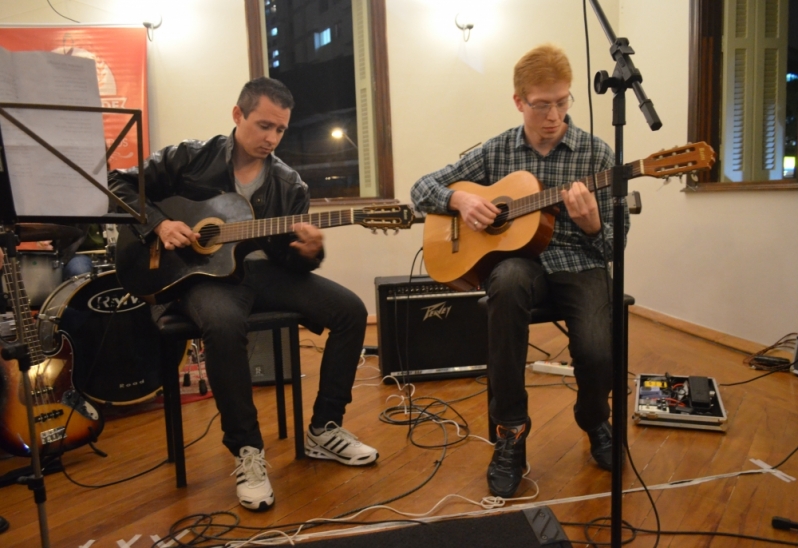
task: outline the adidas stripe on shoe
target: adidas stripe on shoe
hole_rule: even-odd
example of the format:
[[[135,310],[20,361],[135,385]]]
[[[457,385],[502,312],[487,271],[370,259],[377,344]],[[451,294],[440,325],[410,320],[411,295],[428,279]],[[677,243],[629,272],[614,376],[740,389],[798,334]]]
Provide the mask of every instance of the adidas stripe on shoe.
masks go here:
[[[319,459],[334,460],[346,465],[359,466],[370,464],[376,461],[379,455],[376,449],[362,443],[351,433],[333,422],[328,422],[323,432],[319,434],[314,434],[312,428],[308,430],[306,439],[305,452],[308,456]]]

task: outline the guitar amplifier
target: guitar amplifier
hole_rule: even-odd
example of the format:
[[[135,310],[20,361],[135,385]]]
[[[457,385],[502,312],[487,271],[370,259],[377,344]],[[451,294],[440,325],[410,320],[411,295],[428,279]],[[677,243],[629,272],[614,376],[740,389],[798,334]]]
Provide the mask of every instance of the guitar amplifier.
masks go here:
[[[482,289],[465,292],[455,291],[427,277],[392,276],[375,278],[377,310],[378,350],[381,374],[409,380],[432,380],[446,378],[476,376],[484,374],[487,362],[488,347],[487,312],[477,301],[486,294]]]
[[[273,347],[273,334],[272,330],[249,332],[247,349],[251,376],[253,385],[266,385],[270,386],[275,384],[275,357]],[[280,328],[282,347],[282,365],[284,382],[288,384],[292,381],[289,328]]]

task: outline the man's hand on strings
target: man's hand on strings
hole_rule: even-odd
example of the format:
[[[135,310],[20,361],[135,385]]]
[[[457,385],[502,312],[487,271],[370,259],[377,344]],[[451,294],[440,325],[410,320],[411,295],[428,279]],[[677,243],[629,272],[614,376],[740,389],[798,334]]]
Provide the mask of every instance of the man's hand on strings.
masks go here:
[[[321,230],[312,224],[304,223],[297,223],[291,227],[297,236],[297,240],[292,242],[290,246],[296,249],[300,255],[309,259],[316,259],[323,247],[323,235]]]
[[[590,192],[584,184],[580,182],[575,182],[570,185],[570,189],[565,189],[561,191],[561,197],[569,214],[574,222],[588,235],[594,235],[598,233],[601,227],[597,201],[594,194]]]
[[[154,230],[167,250],[172,250],[185,247],[197,241],[200,235],[199,233],[195,233],[190,227],[181,221],[163,220]]]
[[[496,217],[500,212],[499,208],[485,198],[478,195],[462,191],[455,191],[451,196],[449,204],[450,209],[459,211],[464,224],[473,230],[478,232],[483,230],[493,223]]]

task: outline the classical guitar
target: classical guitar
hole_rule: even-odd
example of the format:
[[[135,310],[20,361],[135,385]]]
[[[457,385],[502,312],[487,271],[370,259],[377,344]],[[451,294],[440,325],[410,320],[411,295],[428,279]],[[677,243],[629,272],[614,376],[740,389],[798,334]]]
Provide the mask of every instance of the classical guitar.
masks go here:
[[[298,223],[308,223],[320,228],[325,228],[355,224],[376,230],[410,228],[414,218],[412,208],[397,204],[368,206],[361,209],[349,209],[253,220],[252,208],[246,199],[236,193],[226,193],[205,201],[193,201],[177,196],[155,204],[168,218],[183,221],[201,236],[192,246],[166,251],[157,237],[142,242],[134,229],[120,230],[117,242],[116,257],[117,276],[123,288],[133,294],[151,302],[167,302],[173,299],[180,284],[202,276],[224,279],[235,279],[240,258],[236,252],[237,243],[247,240],[294,232],[291,227]]]
[[[428,214],[425,219],[423,241],[424,260],[430,277],[457,290],[469,290],[477,287],[499,261],[509,253],[536,256],[543,252],[549,243],[553,234],[555,213],[551,209],[561,201],[560,192],[569,184],[544,189],[538,180],[529,172],[519,171],[510,174],[492,185],[486,186],[464,181],[453,183],[449,188],[470,192],[490,200],[502,211],[485,231],[475,232],[464,225],[460,216]],[[660,152],[625,166],[631,178],[645,176],[664,178],[683,173],[708,169],[714,164],[715,156],[713,149],[703,141]],[[581,180],[592,192],[607,187],[612,183],[612,169]]]
[[[98,411],[75,390],[72,384],[73,348],[69,338],[60,333],[55,352],[43,352],[34,318],[31,313],[28,297],[21,277],[19,263],[15,267],[7,260],[4,270],[6,288],[19,287],[19,300],[11,290],[11,302],[22,318],[22,325],[17,327],[18,340],[28,345],[31,366],[27,373],[30,379],[35,427],[35,438],[32,442],[30,437],[23,375],[19,368],[18,360],[5,360],[0,357],[0,446],[9,453],[18,456],[30,456],[32,443],[37,444],[41,455],[56,455],[96,440],[105,425]]]

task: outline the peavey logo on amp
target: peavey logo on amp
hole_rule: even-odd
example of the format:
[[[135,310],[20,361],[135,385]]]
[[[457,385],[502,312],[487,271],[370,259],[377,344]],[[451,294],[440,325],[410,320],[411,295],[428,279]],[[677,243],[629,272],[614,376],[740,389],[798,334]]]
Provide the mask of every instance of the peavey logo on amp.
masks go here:
[[[126,312],[145,306],[146,302],[124,291],[121,287],[118,287],[98,293],[90,298],[87,304],[88,308],[96,312],[103,313]]]
[[[451,306],[446,306],[446,301],[444,301],[427,307],[423,307],[420,309],[426,311],[422,322],[428,319],[432,318],[436,318],[442,320],[446,318],[449,314],[451,310]]]

